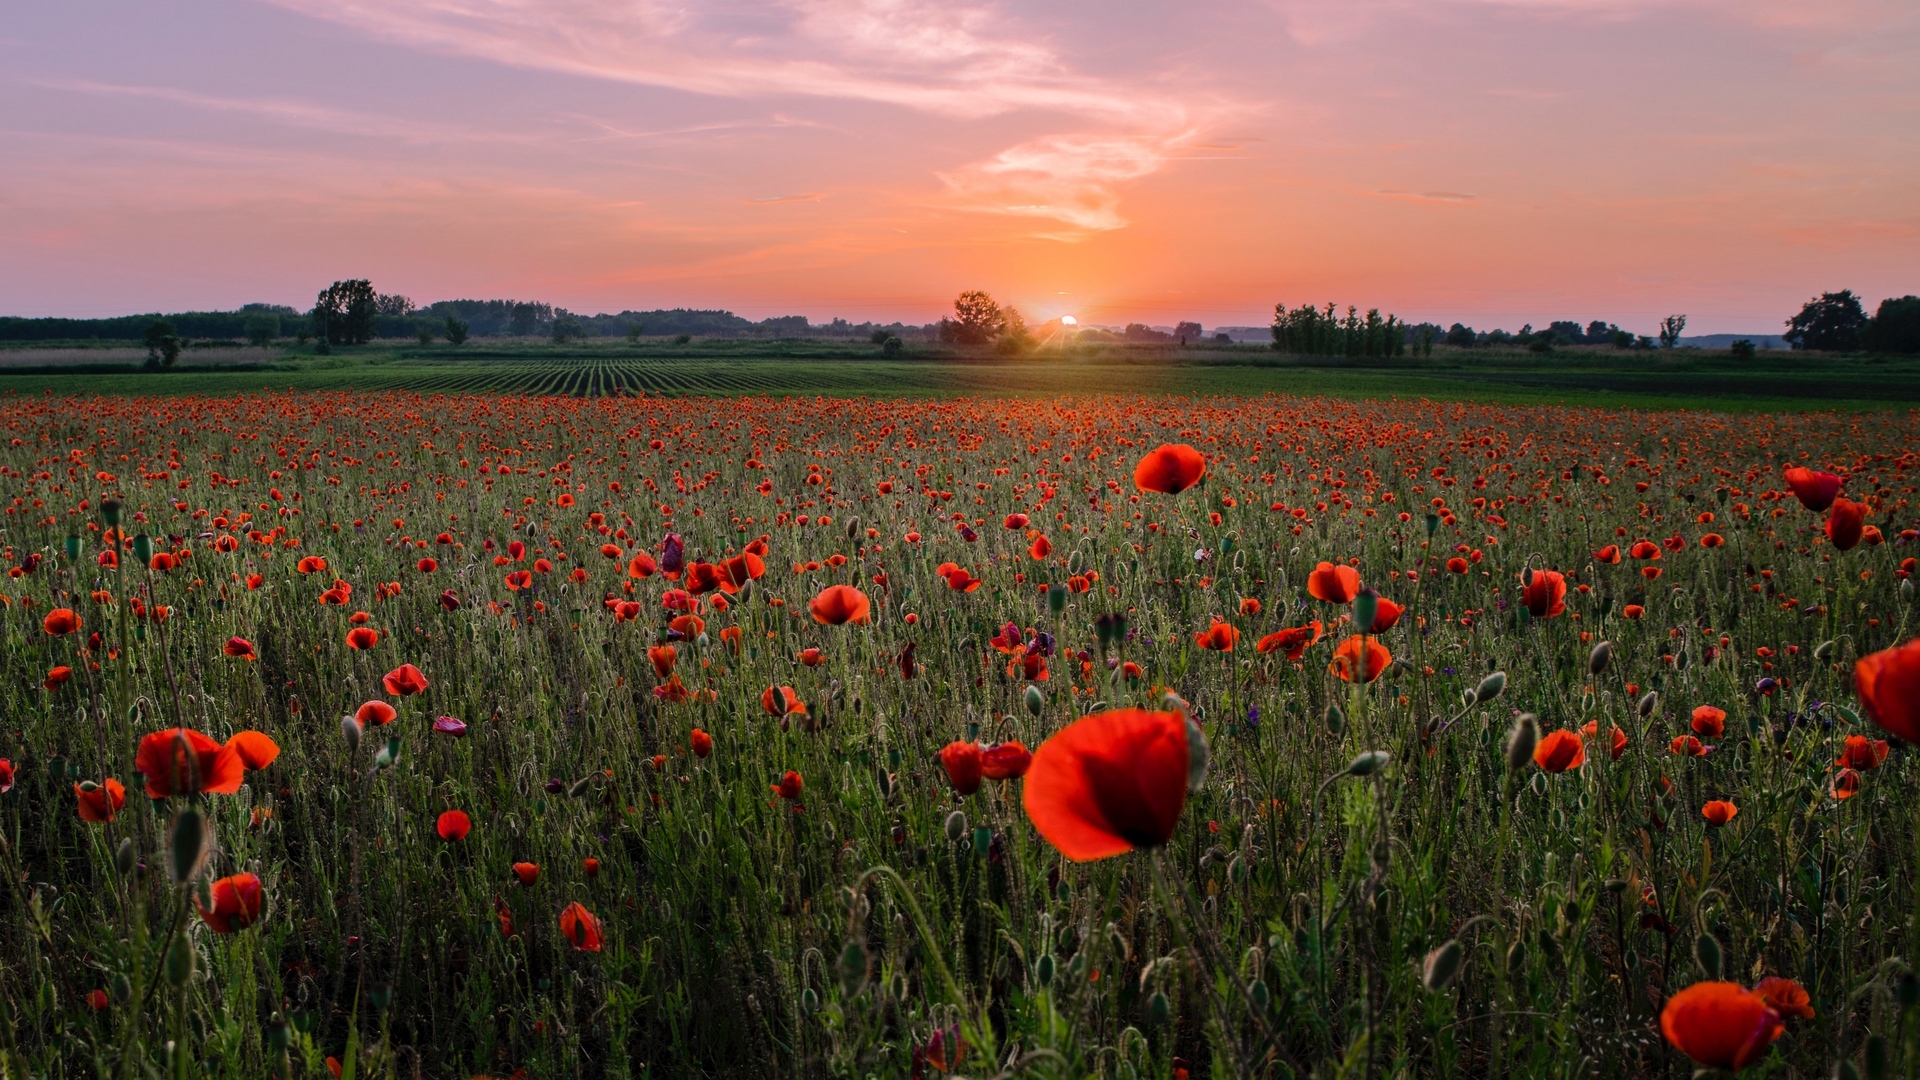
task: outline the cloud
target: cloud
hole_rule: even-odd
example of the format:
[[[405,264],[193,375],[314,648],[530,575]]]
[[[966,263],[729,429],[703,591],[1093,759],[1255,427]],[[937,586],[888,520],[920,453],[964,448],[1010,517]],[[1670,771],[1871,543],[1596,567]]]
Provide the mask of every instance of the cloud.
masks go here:
[[[1004,150],[991,159],[942,176],[963,208],[1003,214],[1054,219],[1091,232],[1122,228],[1128,223],[1119,213],[1116,186],[1157,172],[1178,145],[1191,138],[1191,133],[1169,137],[1147,136],[1117,137],[1055,135],[1032,140]]]

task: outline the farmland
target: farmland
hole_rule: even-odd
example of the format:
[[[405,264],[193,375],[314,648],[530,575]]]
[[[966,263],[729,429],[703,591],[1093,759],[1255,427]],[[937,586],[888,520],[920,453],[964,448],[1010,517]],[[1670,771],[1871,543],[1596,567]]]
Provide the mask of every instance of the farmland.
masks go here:
[[[1786,1075],[1911,1075],[1920,1061],[1916,864],[1920,651],[1914,648],[1915,415],[1892,408],[1916,375],[1859,359],[1749,371],[1745,387],[1704,359],[1625,382],[1597,365],[1387,370],[1077,356],[1052,365],[698,343],[682,351],[400,350],[283,361],[287,370],[5,374],[0,632],[0,1076],[1363,1076],[1687,1077],[1697,1064]],[[1812,394],[1849,409],[1734,415],[1643,410],[1703,381],[1736,409]],[[1440,401],[1491,387],[1510,404]],[[1532,404],[1574,392],[1602,408]]]

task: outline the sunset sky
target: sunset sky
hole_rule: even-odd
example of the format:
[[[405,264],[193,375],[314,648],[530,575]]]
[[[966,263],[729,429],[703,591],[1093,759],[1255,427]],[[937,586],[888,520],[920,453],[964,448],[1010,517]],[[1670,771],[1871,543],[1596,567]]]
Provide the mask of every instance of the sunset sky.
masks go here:
[[[908,0],[62,0],[11,5],[0,40],[0,314],[86,316],[273,302],[306,307],[329,280],[357,276],[421,302],[456,297],[541,299],[582,312],[681,306],[728,308],[743,314],[931,322],[962,288],[984,288],[1036,321],[1067,313],[1089,322],[1264,324],[1277,301],[1374,305],[1405,318],[1492,327],[1600,317],[1647,334],[1665,313],[1689,313],[1689,332],[1773,331],[1813,292],[1852,287],[1868,301],[1920,291],[1920,5],[1910,0],[1014,0],[997,4]]]

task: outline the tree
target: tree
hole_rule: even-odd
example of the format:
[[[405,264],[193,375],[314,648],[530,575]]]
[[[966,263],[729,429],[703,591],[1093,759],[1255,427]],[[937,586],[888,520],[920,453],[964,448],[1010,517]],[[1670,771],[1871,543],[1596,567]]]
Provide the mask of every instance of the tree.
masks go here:
[[[1549,323],[1548,331],[1556,338],[1556,343],[1577,344],[1585,343],[1588,339],[1587,335],[1578,322],[1570,320],[1559,320]]]
[[[1890,353],[1920,353],[1920,297],[1909,295],[1904,297],[1884,299],[1870,321],[1863,339],[1864,346],[1871,351]]]
[[[1473,329],[1457,321],[1447,331],[1443,342],[1449,346],[1462,347],[1471,347],[1477,343],[1477,336]]]
[[[377,296],[367,279],[351,279],[335,282],[319,294],[312,315],[317,336],[329,344],[363,344],[372,339],[374,319],[377,313]]]
[[[1615,348],[1628,349],[1634,347],[1635,337],[1632,333],[1615,327],[1611,332],[1611,343]]]
[[[1022,316],[1015,308],[1009,306],[1001,310],[1002,320],[1001,330],[995,342],[998,351],[1008,354],[1018,353],[1029,345],[1029,332]]]
[[[248,318],[245,324],[245,331],[248,341],[257,346],[267,346],[280,334],[280,318],[276,315],[253,315]]]
[[[1751,360],[1756,356],[1757,348],[1752,340],[1742,339],[1730,344],[1730,356],[1735,359],[1742,360]]]
[[[903,342],[899,337],[889,334],[881,343],[883,355],[890,358],[898,357],[904,350]]]
[[[423,323],[416,326],[416,337],[421,346],[426,346],[431,345],[434,335],[431,325]]]
[[[1826,293],[1809,301],[1796,316],[1787,321],[1788,333],[1783,335],[1793,348],[1836,351],[1848,351],[1860,348],[1862,333],[1866,328],[1867,319],[1860,302],[1849,289],[1834,293]]]
[[[951,320],[950,339],[959,344],[985,344],[999,335],[1005,329],[1005,317],[998,304],[984,291],[970,290],[961,293],[954,302],[955,315]]]
[[[148,351],[148,366],[163,364],[170,366],[176,361],[182,349],[183,343],[170,322],[161,318],[150,324],[144,333],[144,342]]]
[[[1589,323],[1585,332],[1585,341],[1590,344],[1606,344],[1612,341],[1618,331],[1617,327],[1612,326],[1604,321],[1595,319]]]
[[[554,319],[551,329],[551,338],[554,343],[559,344],[585,337],[584,327],[578,318],[570,314],[562,313]]]
[[[377,314],[391,316],[404,316],[410,314],[414,309],[413,301],[407,296],[395,294],[377,294],[375,302]]]
[[[1659,338],[1662,348],[1676,348],[1688,320],[1685,314],[1667,316],[1660,324]]]
[[[1185,345],[1192,343],[1197,343],[1203,338],[1203,329],[1200,323],[1192,321],[1182,321],[1177,324],[1174,333],[1180,344]]]
[[[444,329],[445,335],[450,344],[457,346],[461,345],[467,340],[469,332],[469,324],[449,315],[445,317]]]
[[[642,323],[634,322],[629,325],[626,334],[626,340],[631,344],[636,344],[640,341],[644,328]]]
[[[508,326],[509,334],[515,336],[531,336],[537,331],[539,323],[552,320],[554,312],[550,304],[535,302],[517,302],[512,305]]]

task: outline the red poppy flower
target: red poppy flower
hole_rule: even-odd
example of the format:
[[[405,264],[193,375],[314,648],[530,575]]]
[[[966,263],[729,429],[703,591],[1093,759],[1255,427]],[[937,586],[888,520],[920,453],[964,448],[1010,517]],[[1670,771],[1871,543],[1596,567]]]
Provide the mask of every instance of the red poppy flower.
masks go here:
[[[83,621],[73,610],[66,608],[55,608],[48,612],[43,621],[43,629],[46,634],[57,637],[70,634],[82,628]]]
[[[1765,1000],[1782,1018],[1791,1017],[1810,1019],[1815,1017],[1815,1010],[1811,1007],[1809,993],[1794,980],[1776,976],[1770,976],[1763,979],[1751,991]]]
[[[983,583],[983,579],[974,578],[968,570],[956,566],[945,574],[946,582],[951,590],[964,593],[971,593],[977,591]]]
[[[1700,739],[1691,735],[1682,735],[1674,738],[1670,744],[1670,751],[1676,755],[1694,757],[1704,756],[1707,748],[1703,745]]]
[[[1732,802],[1724,800],[1710,800],[1703,805],[1702,812],[1703,816],[1708,823],[1715,826],[1724,826],[1737,815],[1738,809]]]
[[[1869,716],[1884,730],[1910,742],[1920,742],[1920,638],[1897,647],[1868,655],[1857,661],[1855,672],[1856,689]]]
[[[101,784],[96,784],[92,781],[82,781],[74,785],[77,801],[78,816],[84,821],[92,823],[109,822],[125,804],[126,799],[124,786],[116,779],[108,778]]]
[[[1373,634],[1382,634],[1392,629],[1398,622],[1405,611],[1404,607],[1385,597],[1378,597],[1376,601],[1376,607],[1374,619],[1366,631]]]
[[[437,560],[431,557],[422,557],[416,564],[417,571],[424,574],[435,572],[439,567]]]
[[[1390,651],[1376,639],[1359,634],[1346,639],[1336,649],[1329,667],[1329,672],[1344,681],[1370,683],[1386,670],[1392,659]]]
[[[1853,502],[1841,497],[1834,502],[1825,525],[1825,532],[1829,540],[1836,549],[1846,551],[1858,546],[1864,534],[1864,519],[1869,508],[1866,504]]]
[[[365,726],[377,726],[392,723],[397,716],[397,710],[385,701],[370,700],[361,704],[355,713],[355,719]]]
[[[307,556],[299,560],[296,566],[297,572],[303,575],[326,571],[328,564],[324,558],[317,556]]]
[[[1692,711],[1690,724],[1692,732],[1704,738],[1719,738],[1724,734],[1726,711],[1710,705],[1699,705]]]
[[[690,734],[690,751],[698,758],[704,759],[711,755],[713,747],[713,740],[710,734],[699,728],[694,728]]]
[[[768,687],[761,696],[762,709],[774,717],[792,714],[805,715],[808,710],[792,687],[782,685]]]
[[[772,790],[782,799],[792,802],[797,802],[802,796],[804,785],[802,776],[796,771],[788,770],[783,775],[778,783],[772,786]]]
[[[1615,725],[1612,729],[1611,745],[1609,755],[1611,760],[1618,760],[1630,742],[1625,730]],[[1581,729],[1584,736],[1590,739],[1598,736],[1599,726],[1598,721],[1590,721]]]
[[[1349,565],[1337,565],[1330,562],[1321,562],[1308,574],[1307,585],[1309,594],[1317,599],[1338,605],[1349,604],[1361,589],[1358,571]]]
[[[380,640],[380,636],[377,630],[363,626],[357,626],[350,629],[346,635],[346,643],[351,649],[363,651],[374,648]]]
[[[1036,561],[1048,558],[1052,552],[1052,544],[1045,535],[1037,535],[1031,544],[1029,550],[1030,557]]]
[[[1029,820],[1046,839],[1072,861],[1088,861],[1120,854],[1138,847],[1162,846],[1171,838],[1188,794],[1190,751],[1188,720],[1182,713],[1124,709],[1091,715],[1074,722],[1043,743],[1034,755],[1025,783],[1024,804]]]
[[[983,753],[978,743],[957,741],[947,744],[939,753],[939,758],[955,790],[962,796],[974,794],[980,788],[983,777]]]
[[[420,670],[410,663],[406,663],[383,676],[383,686],[389,694],[402,697],[422,694],[429,686],[428,680]]]
[[[1233,651],[1241,632],[1230,624],[1216,619],[1206,631],[1194,634],[1195,644],[1200,648],[1212,651]]]
[[[1018,740],[986,746],[982,752],[982,771],[985,779],[998,780],[1014,779],[1025,776],[1031,765],[1034,755]]]
[[[649,647],[647,655],[658,676],[663,679],[667,677],[673,672],[677,659],[677,650],[672,644]]]
[[[1622,610],[1622,616],[1627,619],[1632,620],[1641,618],[1644,613],[1644,606],[1636,604],[1626,604]]]
[[[1779,1016],[1766,999],[1731,982],[1708,981],[1693,984],[1669,998],[1661,1014],[1661,1029],[1668,1042],[1702,1067],[1738,1070],[1758,1060],[1784,1028]]]
[[[1449,571],[1456,574],[1463,574],[1467,573],[1470,567],[1468,561],[1464,558],[1456,556],[1448,559],[1446,566]]]
[[[1028,525],[1030,520],[1028,514],[1016,512],[1006,515],[1003,521],[1003,527],[1009,530],[1015,530],[1024,528]]]
[[[1563,614],[1566,610],[1564,601],[1567,590],[1564,576],[1557,571],[1541,570],[1533,572],[1531,579],[1522,590],[1522,602],[1534,618],[1549,618]]]
[[[762,578],[765,573],[765,564],[763,559],[755,553],[749,551],[725,561],[722,565],[727,580],[736,589],[745,585],[748,581]]]
[[[1545,772],[1556,774],[1583,766],[1585,759],[1585,742],[1573,731],[1563,729],[1551,732],[1542,737],[1536,746],[1533,757],[1535,764]]]
[[[264,768],[278,756],[279,748],[268,736],[254,731],[237,732],[223,746],[197,730],[177,728],[153,732],[142,738],[137,749],[135,767],[144,776],[146,794],[156,799],[201,793],[232,794],[240,787],[246,770]]]
[[[537,864],[522,861],[513,863],[511,868],[512,872],[522,886],[530,887],[537,883],[540,869]]]
[[[4,794],[12,789],[16,780],[15,769],[8,759],[0,758],[0,794]]]
[[[1832,505],[1843,483],[1840,477],[1834,474],[1810,470],[1803,467],[1790,467],[1785,470],[1785,481],[1805,508],[1816,513],[1824,512]]]
[[[43,687],[50,691],[54,690],[69,681],[72,676],[72,668],[67,665],[57,665],[50,668],[43,682]]]
[[[559,915],[559,927],[564,937],[579,951],[600,952],[603,946],[603,933],[600,921],[584,906],[577,901],[569,904]]]
[[[1860,735],[1850,735],[1845,739],[1843,752],[1837,760],[1836,765],[1860,771],[1871,770],[1883,762],[1889,753],[1889,744],[1883,740],[1872,740]]]
[[[862,591],[847,585],[830,585],[810,602],[809,609],[815,622],[827,625],[864,624],[870,621],[871,604],[868,597]]]
[[[196,909],[203,920],[216,934],[227,934],[251,925],[261,916],[264,905],[264,895],[260,879],[252,873],[242,873],[215,880],[210,889],[211,907],[203,906],[197,896],[194,901]]]
[[[719,589],[731,589],[735,588],[730,579],[719,566],[705,562],[696,561],[689,565],[686,572],[686,590],[695,595],[701,595]]]
[[[1257,652],[1264,654],[1283,650],[1288,659],[1297,661],[1303,657],[1306,648],[1319,641],[1324,627],[1318,619],[1304,626],[1284,629],[1263,636],[1256,645]]]
[[[1207,469],[1205,455],[1188,444],[1164,444],[1145,454],[1134,470],[1134,480],[1138,490],[1169,494],[1176,494],[1198,484],[1205,476]]]
[[[648,553],[643,551],[635,554],[629,561],[627,568],[627,574],[630,578],[643,579],[650,577],[657,571],[657,564],[654,558]]]
[[[1610,544],[1593,553],[1595,560],[1604,564],[1618,564],[1622,558],[1619,546]]]
[[[224,655],[250,661],[256,659],[254,647],[251,642],[243,638],[235,636],[228,639],[223,648]]]
[[[442,812],[438,817],[436,823],[436,833],[443,841],[455,842],[466,839],[471,830],[471,821],[468,814],[461,810],[452,809]]]
[[[1650,541],[1642,540],[1631,546],[1630,553],[1636,560],[1657,560],[1663,557],[1661,549],[1658,545]]]

